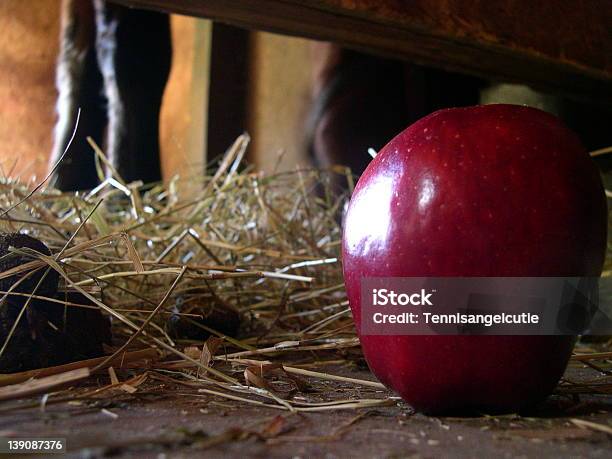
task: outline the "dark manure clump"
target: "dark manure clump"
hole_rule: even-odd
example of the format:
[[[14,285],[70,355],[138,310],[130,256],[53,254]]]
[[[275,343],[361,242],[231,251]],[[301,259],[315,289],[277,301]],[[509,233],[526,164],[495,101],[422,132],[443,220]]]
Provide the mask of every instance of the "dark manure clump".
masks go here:
[[[103,355],[102,342],[110,342],[110,323],[102,317],[98,309],[85,298],[76,298],[81,303],[88,303],[91,308],[69,307],[61,302],[65,299],[73,304],[75,298],[69,298],[64,294],[58,294],[58,273],[47,265],[29,268],[24,265],[40,258],[41,255],[50,256],[51,252],[43,242],[26,234],[18,233],[0,233],[0,273],[11,274],[0,279],[0,373],[11,373],[62,364],[72,361]],[[23,270],[15,269],[22,266]]]

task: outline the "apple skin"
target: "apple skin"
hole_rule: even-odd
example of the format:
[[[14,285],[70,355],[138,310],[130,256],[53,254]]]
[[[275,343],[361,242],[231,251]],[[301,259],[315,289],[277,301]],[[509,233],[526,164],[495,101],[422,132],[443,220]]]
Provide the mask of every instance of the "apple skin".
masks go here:
[[[607,206],[600,175],[577,136],[552,115],[533,108],[502,104],[440,110],[414,123],[387,144],[365,170],[354,190],[345,218],[343,240],[343,270],[347,294],[366,360],[375,375],[416,409],[425,413],[512,412],[522,410],[548,397],[566,368],[576,338],[572,336],[371,336],[360,335],[360,281],[362,277],[526,276],[599,276],[603,267],[607,232]]]

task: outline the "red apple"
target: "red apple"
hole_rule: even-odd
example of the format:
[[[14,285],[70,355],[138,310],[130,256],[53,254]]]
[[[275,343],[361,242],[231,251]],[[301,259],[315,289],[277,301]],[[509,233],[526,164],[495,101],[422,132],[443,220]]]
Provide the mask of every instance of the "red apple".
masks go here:
[[[356,187],[346,215],[343,239],[343,266],[346,289],[366,359],[374,374],[418,410],[431,413],[466,411],[502,412],[520,410],[550,395],[566,367],[575,339],[571,336],[367,336],[360,333],[361,308],[360,283],[362,277],[492,276],[600,276],[606,247],[607,206],[599,173],[575,134],[553,116],[537,109],[511,105],[490,105],[437,111],[413,124],[388,143],[365,170]]]

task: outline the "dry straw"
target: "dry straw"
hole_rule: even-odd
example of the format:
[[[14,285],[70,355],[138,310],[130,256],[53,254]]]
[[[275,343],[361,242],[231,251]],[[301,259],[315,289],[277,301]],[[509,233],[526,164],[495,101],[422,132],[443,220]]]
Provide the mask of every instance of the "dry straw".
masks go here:
[[[106,368],[139,367],[147,377],[174,381],[222,397],[294,411],[305,411],[368,407],[393,403],[384,393],[376,399],[351,399],[320,403],[293,400],[282,391],[290,386],[297,388],[303,377],[340,382],[380,391],[380,383],[314,371],[327,353],[358,347],[342,283],[339,258],[340,230],[338,219],[347,195],[332,191],[333,173],[306,169],[267,176],[253,172],[241,164],[249,139],[244,134],[232,145],[213,174],[202,176],[196,188],[191,181],[189,194],[182,191],[180,180],[171,181],[168,187],[126,183],[118,174],[102,178],[101,185],[89,192],[63,193],[42,186],[32,193],[24,185],[4,179],[0,199],[3,231],[24,231],[44,241],[53,251],[52,257],[21,250],[31,261],[0,274],[0,278],[50,267],[59,273],[64,289],[80,292],[113,321],[114,347],[108,357],[43,370],[0,376],[0,385],[18,384],[34,375],[44,379],[83,366],[95,372]],[[198,296],[203,304],[221,301],[239,310],[243,321],[239,339],[208,330],[221,339],[211,351],[211,338],[205,343],[171,339],[164,327],[178,298],[185,295]],[[155,359],[138,360],[143,349],[156,351]],[[92,143],[100,163],[108,165],[101,151]],[[93,307],[85,304],[66,303],[66,307]],[[302,363],[284,366],[278,363],[284,360]],[[5,294],[39,297],[13,291]],[[350,173],[341,170],[351,187]]]
[[[55,393],[45,404],[78,399],[94,399],[119,392],[128,397],[151,381],[174,385],[192,397],[223,397],[230,402],[245,403],[291,411],[319,411],[376,407],[398,403],[380,383],[322,371],[329,367],[338,370],[361,356],[342,282],[339,258],[341,232],[338,219],[347,196],[332,189],[338,173],[346,175],[350,192],[353,177],[346,171],[325,172],[306,169],[266,176],[241,165],[249,139],[244,134],[232,145],[213,174],[203,176],[184,193],[181,181],[173,180],[167,186],[127,183],[115,173],[102,179],[102,184],[90,192],[68,193],[38,186],[33,193],[25,185],[6,179],[0,183],[1,231],[25,231],[45,242],[52,250],[52,257],[24,250],[29,262],[0,274],[0,278],[38,269],[53,269],[59,273],[63,288],[79,292],[90,300],[90,304],[65,303],[67,308],[96,307],[113,320],[114,347],[107,357],[13,375],[0,375],[0,401],[49,391],[62,382],[71,383],[108,370],[110,385]],[[220,301],[240,311],[243,323],[239,338],[226,336],[203,325],[214,336],[205,342],[171,339],[164,326],[178,298],[187,294],[198,296],[204,304]],[[611,392],[608,372],[604,378],[586,382],[565,382],[560,391]],[[336,388],[312,398],[303,396],[305,385],[315,382]],[[100,164],[109,165],[99,148],[92,144]],[[607,370],[610,354],[595,356]],[[0,411],[30,405],[0,406]],[[36,296],[8,291],[0,294]],[[589,361],[591,357],[579,356],[577,362]]]

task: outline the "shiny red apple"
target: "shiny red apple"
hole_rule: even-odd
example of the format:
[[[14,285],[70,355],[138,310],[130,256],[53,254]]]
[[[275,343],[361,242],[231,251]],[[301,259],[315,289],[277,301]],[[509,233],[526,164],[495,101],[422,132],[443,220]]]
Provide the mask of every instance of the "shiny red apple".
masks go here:
[[[577,137],[555,117],[537,109],[512,105],[489,105],[438,111],[416,122],[390,141],[369,165],[358,182],[345,217],[343,241],[343,264],[345,285],[366,360],[376,376],[418,410],[431,413],[466,411],[504,412],[520,410],[548,397],[565,370],[575,339],[571,336],[367,336],[360,333],[361,305],[360,282],[363,277],[526,276],[599,276],[604,262],[607,214],[606,201],[599,173]]]

